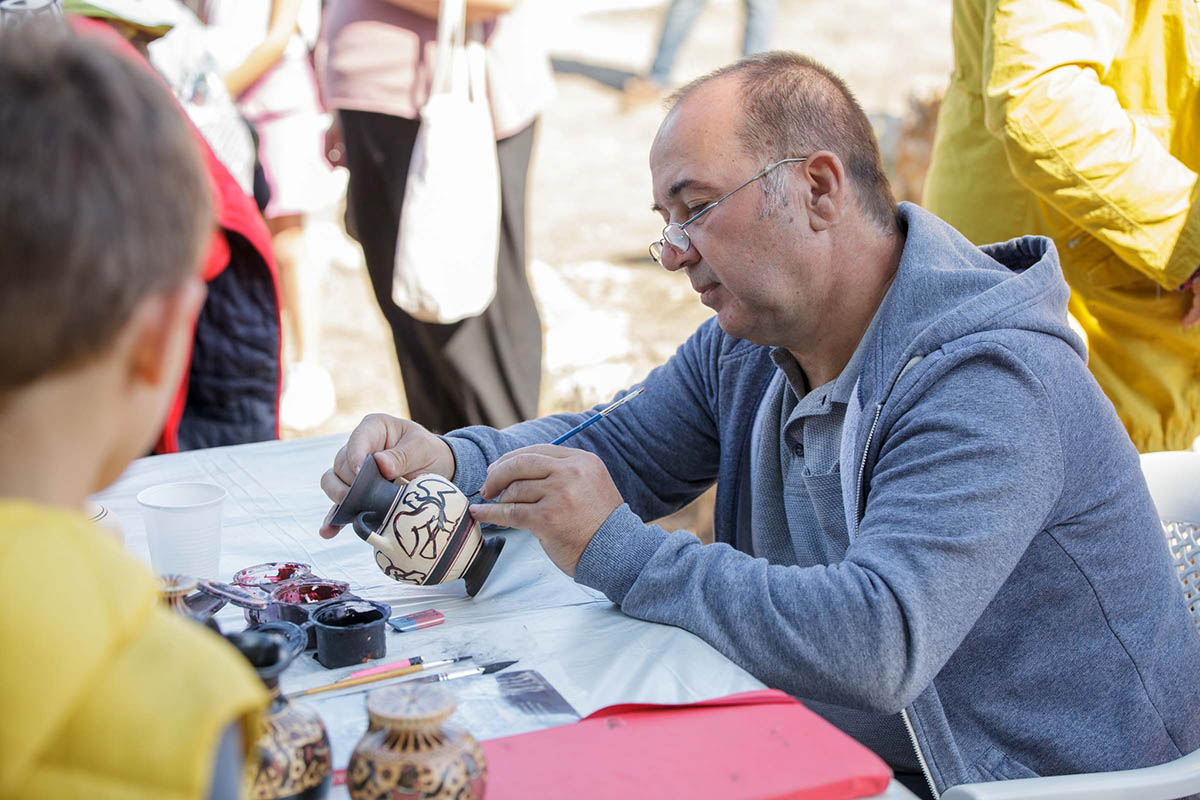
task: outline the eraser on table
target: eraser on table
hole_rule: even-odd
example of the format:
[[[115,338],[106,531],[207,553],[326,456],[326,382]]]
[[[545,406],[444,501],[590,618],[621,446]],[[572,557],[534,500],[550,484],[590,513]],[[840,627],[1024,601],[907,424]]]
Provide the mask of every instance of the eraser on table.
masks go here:
[[[393,617],[388,620],[389,625],[399,632],[415,630],[441,624],[446,619],[442,613],[433,609],[427,609],[406,615]]]

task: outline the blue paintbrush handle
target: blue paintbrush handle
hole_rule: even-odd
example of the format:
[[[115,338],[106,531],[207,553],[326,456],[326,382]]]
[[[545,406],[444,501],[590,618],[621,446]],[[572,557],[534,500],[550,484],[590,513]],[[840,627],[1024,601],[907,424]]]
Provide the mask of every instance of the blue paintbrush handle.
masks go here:
[[[631,400],[646,390],[644,386],[629,393],[578,425],[555,438],[550,444],[555,445],[560,445],[586,428],[602,419],[617,408]],[[484,500],[485,503],[497,502],[494,500]]]
[[[550,444],[555,445],[560,445],[573,436],[603,418],[603,414],[598,413],[554,439]]]
[[[559,445],[578,433],[606,416],[617,408],[631,400],[645,391],[645,387],[639,387],[639,388],[627,394],[620,399],[614,402],[575,427],[562,434],[551,442],[552,445]]]

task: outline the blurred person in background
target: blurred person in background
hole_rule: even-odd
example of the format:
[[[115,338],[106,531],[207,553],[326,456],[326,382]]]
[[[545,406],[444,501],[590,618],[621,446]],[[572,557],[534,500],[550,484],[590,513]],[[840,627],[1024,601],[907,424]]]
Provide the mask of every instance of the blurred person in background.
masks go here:
[[[1086,0],[1080,3],[1063,0],[954,0],[952,30],[956,67],[942,108],[924,202],[978,245],[1033,233],[1054,239],[1071,292],[1070,312],[1087,335],[1090,367],[1140,451],[1188,448],[1200,433],[1200,255],[1200,116],[1196,112],[1200,88],[1200,6],[1193,0]]]
[[[257,147],[251,129],[241,116],[222,79],[217,62],[210,49],[208,31],[190,5],[172,0],[162,0],[165,6],[174,6],[176,10],[174,24],[167,33],[147,45],[147,55],[153,67],[166,82],[189,117],[221,162],[234,178],[245,194],[253,196],[257,174],[262,170],[257,165]]]
[[[542,327],[527,275],[526,233],[527,179],[537,118],[553,95],[552,76],[544,49],[533,34],[528,6],[505,0],[467,0],[468,21],[484,21],[488,93],[496,133],[501,187],[501,214],[496,297],[482,314],[449,325],[421,322],[400,309],[391,298],[396,243],[409,166],[419,125],[419,112],[429,93],[436,56],[437,0],[332,0],[328,5],[318,54],[326,106],[337,111],[346,166],[349,170],[348,204],[377,300],[391,330],[410,417],[435,432],[478,424],[505,426],[536,415],[541,377]],[[462,186],[463,203],[471,203],[472,186]]]
[[[332,378],[317,360],[320,310],[320,281],[323,264],[315,263],[305,242],[305,216],[330,204],[336,191],[331,170],[322,153],[327,122],[319,103],[309,53],[316,42],[321,13],[320,0],[203,0],[202,17],[210,27],[209,40],[230,93],[259,138],[258,154],[270,189],[269,199],[263,212],[272,235],[272,245],[279,269],[289,353],[280,412],[281,424],[299,431],[314,428],[335,412],[336,402]]]
[[[199,132],[193,137],[213,187],[217,229],[213,232],[202,275],[208,286],[207,298],[196,321],[187,370],[166,417],[155,451],[160,453],[236,444],[277,438],[281,373],[279,298],[269,232],[256,205]],[[103,34],[147,71],[154,69],[146,59],[147,51],[180,20],[181,6],[174,0],[64,0],[63,9],[76,28],[85,26],[95,35]]]
[[[664,13],[661,33],[656,53],[648,76],[629,78],[624,87],[625,102],[630,105],[651,102],[659,98],[670,84],[671,72],[679,50],[708,0],[672,0]],[[768,48],[770,32],[776,8],[775,0],[742,0],[745,18],[741,52],[743,56],[764,51]]]

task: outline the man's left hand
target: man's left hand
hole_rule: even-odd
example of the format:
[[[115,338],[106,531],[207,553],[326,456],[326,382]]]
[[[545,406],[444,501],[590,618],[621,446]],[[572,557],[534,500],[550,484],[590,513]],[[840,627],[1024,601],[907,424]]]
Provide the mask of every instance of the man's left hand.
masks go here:
[[[506,454],[490,465],[481,493],[485,499],[497,498],[495,503],[471,505],[471,513],[478,522],[528,529],[538,538],[544,550],[556,566],[572,577],[583,553],[595,533],[608,517],[623,501],[601,459],[588,451],[554,445],[533,445]]]

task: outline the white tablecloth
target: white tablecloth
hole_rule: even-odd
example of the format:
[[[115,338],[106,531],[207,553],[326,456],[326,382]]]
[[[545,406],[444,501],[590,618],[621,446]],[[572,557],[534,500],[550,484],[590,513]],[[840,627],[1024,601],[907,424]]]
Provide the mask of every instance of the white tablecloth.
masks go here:
[[[508,531],[502,556],[477,597],[467,598],[461,581],[426,588],[394,582],[376,569],[371,548],[347,529],[334,540],[322,540],[316,532],[330,505],[318,482],[346,437],[339,435],[195,451],[136,460],[113,486],[94,498],[120,517],[127,550],[149,562],[143,522],[135,496],[139,490],[158,483],[203,480],[224,486],[230,495],[225,503],[220,578],[228,581],[237,569],[267,561],[294,560],[310,563],[318,576],[347,581],[358,596],[391,604],[394,614],[434,607],[447,616],[444,624],[418,631],[387,634],[387,662],[418,654],[426,659],[470,653],[476,664],[519,658],[513,669],[537,669],[581,715],[620,702],[686,703],[764,687],[762,683],[695,636],[678,628],[635,620],[621,613],[599,593],[575,583],[552,565],[528,531]],[[367,722],[361,693],[341,696],[316,695],[304,700],[322,715],[330,732],[335,767],[344,767]],[[331,681],[355,669],[327,670],[305,654],[283,675],[282,688],[286,693]],[[240,610],[227,608],[217,617],[224,631],[241,629]],[[884,797],[909,799],[912,795],[894,783]]]

